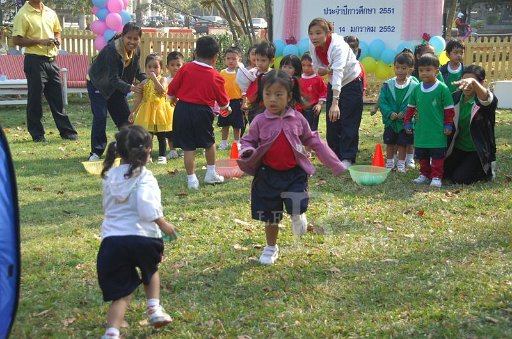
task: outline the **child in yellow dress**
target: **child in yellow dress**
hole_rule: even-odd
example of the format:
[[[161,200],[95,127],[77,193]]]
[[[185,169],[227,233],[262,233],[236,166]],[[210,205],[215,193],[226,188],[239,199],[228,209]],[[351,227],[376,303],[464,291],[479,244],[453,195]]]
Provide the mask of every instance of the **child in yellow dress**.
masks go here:
[[[161,57],[156,54],[151,54],[146,57],[145,64],[145,72],[149,78],[143,82],[143,92],[139,94],[135,100],[132,112],[129,117],[129,121],[141,126],[153,135],[157,136],[159,148],[158,164],[167,164],[166,151],[167,138],[172,129],[173,111],[166,97],[167,82],[166,78],[162,76],[163,62]]]

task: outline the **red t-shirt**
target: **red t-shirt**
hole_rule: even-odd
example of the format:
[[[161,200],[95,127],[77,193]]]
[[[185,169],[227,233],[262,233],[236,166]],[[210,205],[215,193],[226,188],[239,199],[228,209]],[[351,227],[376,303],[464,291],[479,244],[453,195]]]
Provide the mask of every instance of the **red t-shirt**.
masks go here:
[[[317,46],[319,47],[315,47],[315,52],[318,58],[322,63],[325,66],[329,66],[328,55],[327,53],[331,43],[332,39],[332,38],[330,35],[327,39],[326,43],[324,48]]]
[[[326,99],[327,93],[327,87],[323,78],[317,75],[307,76],[303,75],[300,79],[299,82],[301,93],[304,100],[304,107],[309,108],[318,103],[320,99]]]
[[[276,170],[282,171],[289,170],[297,166],[297,162],[292,148],[282,129],[278,136],[263,157],[262,162],[266,165]]]
[[[229,97],[225,89],[223,77],[213,68],[201,63],[193,62],[189,62],[180,68],[173,80],[169,85],[167,93],[169,96],[173,96],[184,102],[202,105],[213,107],[217,101],[220,108],[229,104]]]

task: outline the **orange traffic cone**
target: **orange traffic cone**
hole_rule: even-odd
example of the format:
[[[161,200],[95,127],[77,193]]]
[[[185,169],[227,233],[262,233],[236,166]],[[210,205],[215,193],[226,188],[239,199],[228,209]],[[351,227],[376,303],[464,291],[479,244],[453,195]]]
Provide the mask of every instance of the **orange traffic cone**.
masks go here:
[[[381,144],[377,144],[375,148],[375,149],[372,162],[372,166],[383,167],[385,167],[385,164],[382,149]]]
[[[233,142],[232,145],[230,154],[230,158],[233,159],[239,159],[239,154],[237,142]]]

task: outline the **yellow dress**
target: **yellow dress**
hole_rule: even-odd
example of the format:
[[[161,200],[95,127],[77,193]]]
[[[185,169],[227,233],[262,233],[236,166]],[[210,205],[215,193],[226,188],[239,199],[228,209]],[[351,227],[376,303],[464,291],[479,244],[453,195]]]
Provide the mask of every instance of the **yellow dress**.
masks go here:
[[[170,106],[170,102],[166,97],[166,93],[158,94],[156,93],[154,84],[151,79],[148,78],[143,88],[143,97],[141,103],[136,111],[134,123],[143,127],[152,133],[172,131],[172,125],[174,108]],[[156,78],[160,81],[161,77]]]

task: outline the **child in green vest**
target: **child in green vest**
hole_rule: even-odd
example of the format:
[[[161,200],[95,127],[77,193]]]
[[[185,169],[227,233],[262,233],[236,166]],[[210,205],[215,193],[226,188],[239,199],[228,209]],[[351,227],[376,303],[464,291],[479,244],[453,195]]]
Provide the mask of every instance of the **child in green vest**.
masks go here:
[[[439,60],[434,54],[424,54],[418,61],[418,72],[421,83],[415,87],[409,99],[409,103],[404,122],[404,126],[408,134],[412,134],[411,121],[415,115],[415,132],[414,136],[415,156],[420,165],[420,176],[413,181],[418,184],[429,184],[434,187],[441,187],[442,183],[444,159],[447,147],[447,136],[451,134],[453,129],[454,106],[452,97],[447,86],[436,78],[439,71]]]
[[[452,40],[447,43],[446,48],[446,52],[449,59],[449,62],[441,67],[440,71],[444,81],[451,93],[453,93],[458,90],[458,85],[452,82],[459,81],[462,77],[464,67],[462,62],[464,55],[464,47],[463,43],[457,40]]]

